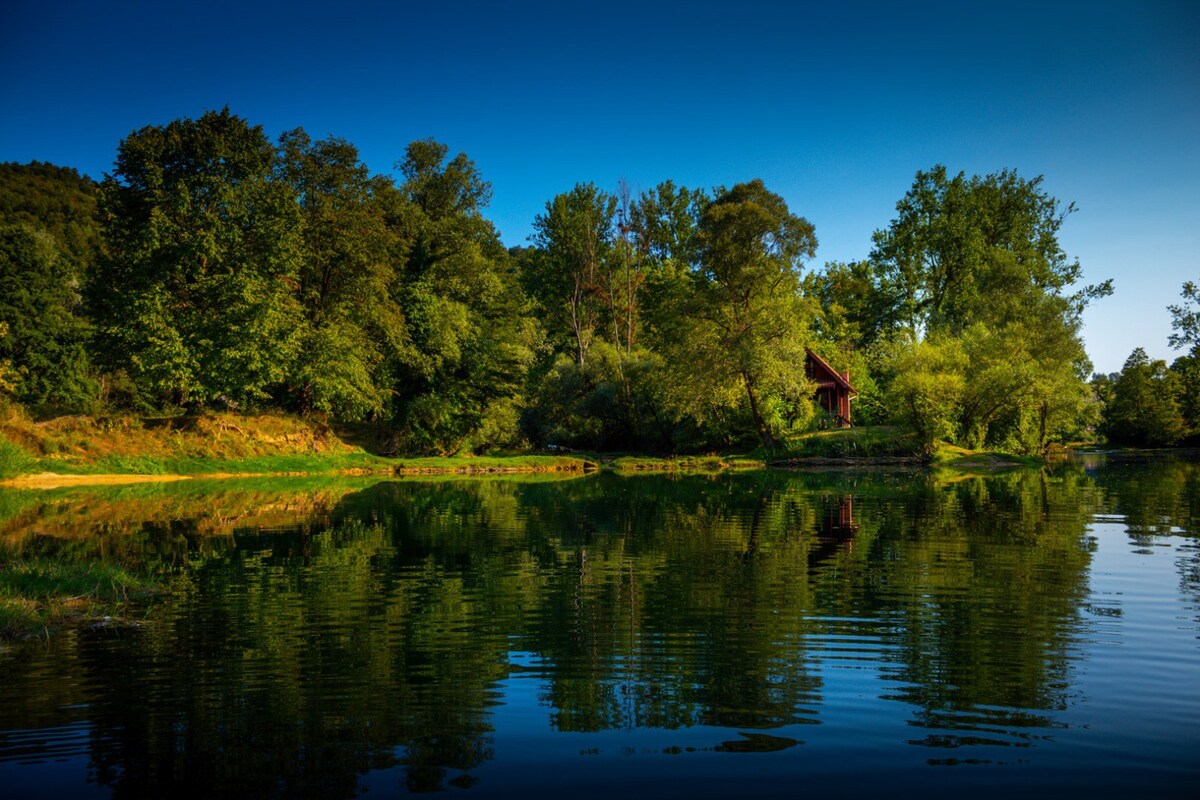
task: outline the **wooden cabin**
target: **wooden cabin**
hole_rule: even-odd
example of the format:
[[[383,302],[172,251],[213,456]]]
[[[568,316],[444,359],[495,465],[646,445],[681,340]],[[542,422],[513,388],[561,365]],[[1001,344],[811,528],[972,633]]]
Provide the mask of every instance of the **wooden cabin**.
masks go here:
[[[852,427],[850,404],[851,397],[857,397],[857,392],[849,381],[849,372],[839,373],[835,370],[823,359],[810,349],[806,348],[805,372],[807,377],[817,385],[816,398],[822,408],[829,413],[835,427]]]

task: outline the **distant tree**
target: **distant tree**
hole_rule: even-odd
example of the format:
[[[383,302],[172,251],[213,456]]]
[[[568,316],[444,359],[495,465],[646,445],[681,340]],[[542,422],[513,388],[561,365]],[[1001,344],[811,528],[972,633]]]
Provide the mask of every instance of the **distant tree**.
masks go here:
[[[35,161],[28,164],[0,163],[0,225],[22,224],[49,234],[67,265],[72,280],[82,285],[99,253],[101,232],[97,211],[97,184],[73,168]]]
[[[1182,304],[1169,306],[1168,310],[1172,317],[1172,328],[1176,331],[1169,336],[1169,344],[1176,349],[1190,346],[1194,349],[1200,348],[1200,285],[1189,280],[1182,285],[1181,297],[1185,300]]]
[[[15,397],[25,404],[44,410],[88,410],[98,396],[98,385],[92,373],[86,349],[91,328],[80,314],[80,297],[75,265],[50,233],[27,224],[0,226],[0,321],[7,325],[7,336],[0,340],[0,357],[11,363]]]
[[[1151,360],[1142,348],[1136,348],[1129,357],[1111,388],[1111,397],[1103,412],[1103,430],[1111,442],[1139,446],[1167,446],[1177,443],[1184,434],[1185,423],[1177,402],[1178,393],[1177,378],[1161,360]]]
[[[92,285],[92,299],[110,366],[127,369],[142,391],[163,401],[196,407],[218,400],[236,404],[259,402],[288,376],[299,344],[295,293],[302,241],[299,211],[290,188],[272,178],[276,152],[262,131],[226,110],[138,130],[121,141],[113,173],[106,177],[100,190],[106,252]]]

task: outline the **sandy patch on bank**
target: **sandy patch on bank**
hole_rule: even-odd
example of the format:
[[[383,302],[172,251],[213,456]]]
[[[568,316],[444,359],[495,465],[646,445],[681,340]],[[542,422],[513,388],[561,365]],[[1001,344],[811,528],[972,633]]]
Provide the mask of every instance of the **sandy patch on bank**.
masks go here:
[[[104,474],[76,475],[68,475],[46,472],[0,481],[0,486],[33,489],[50,489],[66,487],[92,485],[112,485],[146,483],[161,483],[188,480],[189,476],[177,475]]]

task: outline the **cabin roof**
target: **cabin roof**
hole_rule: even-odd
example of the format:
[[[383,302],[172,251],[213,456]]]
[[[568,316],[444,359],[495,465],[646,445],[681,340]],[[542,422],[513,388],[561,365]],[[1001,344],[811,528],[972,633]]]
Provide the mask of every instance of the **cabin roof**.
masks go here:
[[[848,380],[835,370],[822,358],[810,348],[806,348],[806,353],[809,358],[813,360],[816,365],[828,375],[826,380],[817,379],[818,385],[824,388],[836,386],[847,390],[855,396],[858,396],[857,390],[850,384]]]

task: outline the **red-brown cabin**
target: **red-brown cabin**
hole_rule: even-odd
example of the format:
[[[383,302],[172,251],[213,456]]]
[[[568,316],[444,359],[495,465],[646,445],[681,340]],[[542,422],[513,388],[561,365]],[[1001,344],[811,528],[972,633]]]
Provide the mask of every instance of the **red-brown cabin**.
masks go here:
[[[852,427],[850,405],[850,400],[858,394],[849,381],[849,372],[839,373],[835,370],[823,359],[810,349],[806,348],[806,359],[805,366],[806,376],[817,385],[816,398],[823,409],[829,413],[836,427]]]

